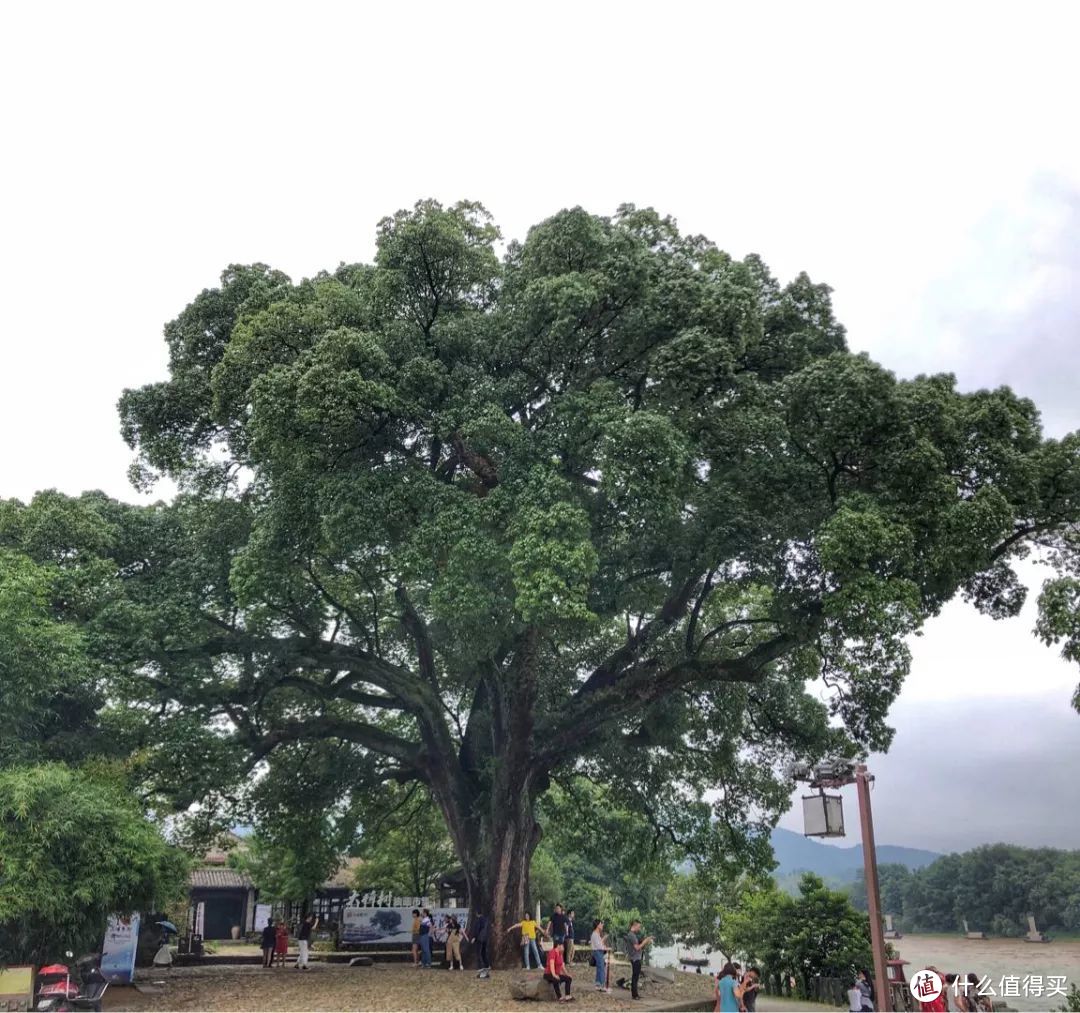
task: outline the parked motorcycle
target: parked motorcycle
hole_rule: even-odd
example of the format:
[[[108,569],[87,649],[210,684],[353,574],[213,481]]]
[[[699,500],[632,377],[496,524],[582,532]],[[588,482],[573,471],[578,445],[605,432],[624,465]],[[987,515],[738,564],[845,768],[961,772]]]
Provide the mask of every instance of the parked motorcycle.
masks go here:
[[[73,978],[71,968],[64,964],[49,964],[41,967],[37,972],[34,1010],[55,1010],[61,1001],[74,998],[79,994],[80,989],[78,983]],[[70,959],[73,955],[69,950],[66,955]]]
[[[79,984],[74,983],[70,967],[58,964],[48,965],[39,971],[39,986],[34,1009],[51,1013],[102,1013],[101,1000],[109,985],[100,970],[98,954],[93,954],[80,959],[77,965]],[[66,955],[70,960],[73,954],[69,951]]]

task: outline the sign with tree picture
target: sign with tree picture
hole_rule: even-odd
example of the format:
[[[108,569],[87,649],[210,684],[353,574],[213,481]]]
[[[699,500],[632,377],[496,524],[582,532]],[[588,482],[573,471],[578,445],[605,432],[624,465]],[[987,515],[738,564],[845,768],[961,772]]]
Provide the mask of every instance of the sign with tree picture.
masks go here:
[[[339,943],[343,945],[354,945],[362,943],[381,942],[410,943],[411,939],[412,908],[379,908],[356,906],[347,906],[342,909]],[[456,917],[462,926],[466,925],[469,912],[464,908],[432,908],[433,926],[433,938],[439,942],[444,942],[447,934],[447,919],[452,916]]]

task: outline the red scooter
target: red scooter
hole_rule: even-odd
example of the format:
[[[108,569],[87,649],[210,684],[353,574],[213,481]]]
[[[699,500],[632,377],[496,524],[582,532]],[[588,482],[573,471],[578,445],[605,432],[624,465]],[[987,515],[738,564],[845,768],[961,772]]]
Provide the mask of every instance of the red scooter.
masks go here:
[[[34,1010],[52,1013],[75,1013],[79,1011],[101,1013],[101,999],[108,987],[108,983],[98,967],[99,959],[96,954],[79,959],[78,966],[81,985],[72,980],[72,972],[70,966],[58,964],[45,965],[39,970]],[[69,950],[67,956],[70,960],[73,955]]]

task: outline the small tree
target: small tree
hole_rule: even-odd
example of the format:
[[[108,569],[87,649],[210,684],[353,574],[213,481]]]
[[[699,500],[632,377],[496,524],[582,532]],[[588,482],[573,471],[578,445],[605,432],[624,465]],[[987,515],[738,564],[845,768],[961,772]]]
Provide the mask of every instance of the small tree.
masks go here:
[[[724,914],[736,906],[740,883],[719,882],[706,873],[696,871],[688,875],[675,876],[667,889],[661,909],[664,921],[682,944],[692,947],[704,946],[711,950],[718,949],[726,955],[729,951],[723,929]]]
[[[88,950],[100,944],[110,914],[162,909],[185,891],[188,859],[165,841],[159,829],[140,810],[136,801],[118,786],[56,764],[0,770],[0,963],[42,962],[67,950]]]
[[[855,970],[871,966],[872,958],[868,919],[851,906],[845,894],[827,888],[819,876],[808,873],[802,877],[799,897],[792,898],[771,885],[745,894],[723,924],[734,948],[771,972],[794,976],[805,994],[809,980],[818,977],[852,978]]]
[[[442,815],[428,793],[417,785],[410,788],[388,788],[383,792],[380,804],[367,809],[357,851],[364,860],[356,872],[355,885],[358,890],[380,889],[411,896],[427,896],[438,887],[438,878],[454,866],[455,852]]]

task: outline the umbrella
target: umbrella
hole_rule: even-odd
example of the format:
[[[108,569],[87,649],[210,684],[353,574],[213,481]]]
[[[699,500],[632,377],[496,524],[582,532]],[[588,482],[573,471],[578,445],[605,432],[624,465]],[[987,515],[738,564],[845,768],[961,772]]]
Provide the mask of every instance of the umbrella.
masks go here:
[[[156,924],[166,930],[164,931],[178,934],[178,930],[172,922],[167,920],[157,921]]]

